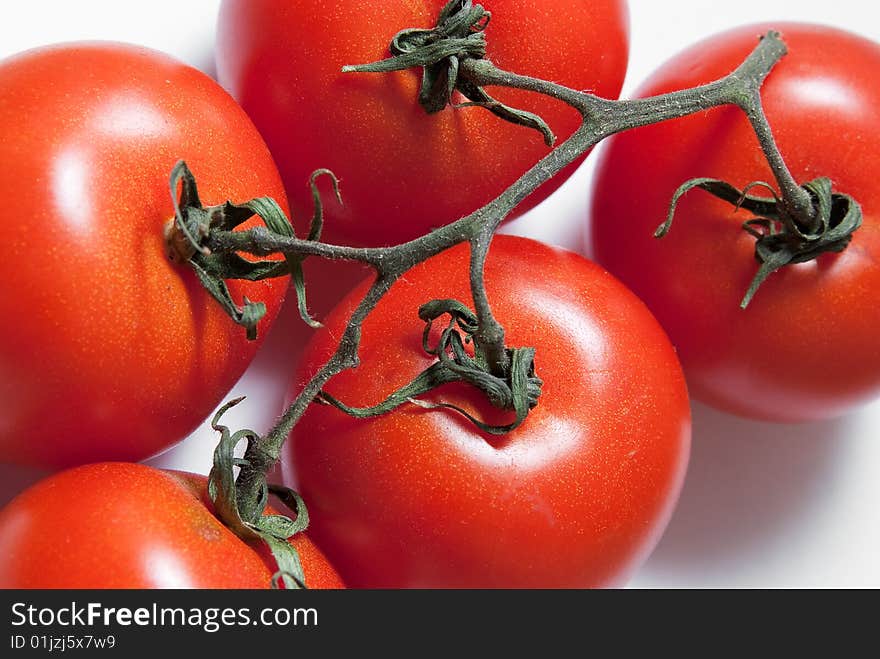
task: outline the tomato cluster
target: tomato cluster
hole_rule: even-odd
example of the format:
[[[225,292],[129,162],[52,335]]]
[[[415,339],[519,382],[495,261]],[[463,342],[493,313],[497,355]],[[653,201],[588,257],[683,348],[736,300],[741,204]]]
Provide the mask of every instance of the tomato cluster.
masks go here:
[[[382,60],[392,36],[403,28],[430,26],[447,2],[387,3],[348,0],[327,6],[301,0],[223,0],[217,34],[218,81],[157,51],[120,43],[69,43],[27,51],[0,62],[0,188],[7,203],[0,268],[0,308],[6,320],[0,355],[0,461],[57,471],[0,509],[0,588],[269,588],[278,567],[267,547],[237,536],[219,520],[205,477],[137,464],[182,440],[211,414],[251,362],[284,303],[290,277],[230,279],[226,290],[235,304],[265,304],[252,341],[184,262],[169,258],[166,238],[180,191],[169,172],[181,160],[193,171],[204,206],[272,197],[302,237],[315,202],[307,184],[312,171],[328,167],[342,182],[344,205],[323,207],[323,241],[361,246],[394,245],[417,238],[487,205],[550,151],[538,133],[494,117],[495,101],[471,108],[459,87],[446,108],[428,115],[416,102],[425,71],[415,68],[379,75],[343,73],[342,66]],[[762,88],[764,107],[788,166],[799,183],[822,175],[861,204],[863,223],[845,250],[774,272],[745,310],[738,304],[755,271],[754,241],[731,206],[694,190],[679,203],[675,228],[662,241],[652,237],[678,187],[691,177],[717,177],[741,188],[773,178],[748,122],[733,106],[628,131],[612,139],[595,176],[588,245],[599,262],[530,239],[496,236],[481,275],[493,316],[503,325],[505,346],[534,348],[540,397],[523,422],[500,436],[472,420],[503,427],[512,418],[472,382],[448,382],[382,415],[359,419],[332,405],[310,404],[290,435],[282,458],[310,513],[309,531],[291,536],[309,587],[606,587],[623,585],[657,544],[675,508],[688,463],[691,427],[689,395],[741,415],[787,421],[841,415],[880,392],[880,349],[873,340],[880,313],[871,296],[880,284],[880,247],[871,174],[880,143],[872,72],[880,66],[880,46],[835,29],[777,24],[790,51]],[[614,99],[621,90],[628,54],[627,5],[621,0],[585,3],[485,0],[486,57],[503,69]],[[425,328],[418,309],[429,300],[472,300],[471,252],[466,241],[430,257],[397,278],[357,330],[359,365],[330,379],[321,398],[367,409],[420,377],[439,357],[425,350],[444,328]],[[734,70],[771,26],[748,26],[687,50],[661,68],[638,92],[651,96],[708,83]],[[344,297],[305,346],[289,388],[292,401],[335,353],[372,278]],[[491,98],[545,119],[561,142],[573,134],[584,118],[562,101],[502,88]],[[550,195],[580,162],[580,157],[518,207],[520,213]],[[463,356],[480,363],[475,337],[457,343]],[[459,55],[452,53],[442,83],[453,85]],[[236,230],[259,226],[256,215]],[[470,1],[447,5],[469,11]]]

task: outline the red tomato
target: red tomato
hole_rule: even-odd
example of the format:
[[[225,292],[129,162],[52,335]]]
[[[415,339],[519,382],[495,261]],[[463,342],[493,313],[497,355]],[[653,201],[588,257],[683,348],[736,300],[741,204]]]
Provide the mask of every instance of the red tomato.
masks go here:
[[[864,211],[864,223],[845,252],[820,256],[817,261],[786,267],[770,276],[744,311],[739,304],[759,266],[754,255],[754,239],[740,228],[749,215],[697,189],[687,194],[679,204],[671,231],[660,241],[651,236],[665,217],[673,193],[680,184],[693,177],[720,178],[740,188],[754,181],[774,181],[749,124],[739,109],[728,107],[624,133],[612,139],[597,169],[592,208],[592,239],[596,258],[644,300],[670,335],[686,372],[691,393],[700,400],[736,414],[778,421],[800,421],[837,416],[880,394],[880,305],[875,303],[880,284],[880,190],[875,181],[880,165],[880,91],[875,75],[880,68],[880,46],[863,38],[825,26],[777,24],[790,51],[768,76],[762,96],[768,119],[783,155],[795,178],[802,183],[823,175],[831,178],[835,190],[855,197]],[[758,25],[730,30],[682,52],[653,74],[637,93],[644,97],[715,80],[735,68],[771,26]]]
[[[495,314],[506,329],[508,346],[537,348],[536,373],[544,381],[541,398],[521,427],[501,437],[484,434],[455,413],[404,406],[382,417],[358,421],[330,406],[312,405],[292,433],[288,458],[300,490],[315,518],[309,532],[349,585],[372,587],[586,587],[621,585],[657,543],[677,499],[689,452],[690,416],[684,379],[667,337],[641,302],[605,271],[579,256],[523,238],[497,236],[486,266],[487,289]],[[404,384],[430,363],[421,346],[423,325],[416,314],[419,305],[437,297],[468,300],[468,247],[462,244],[414,268],[390,290],[364,324],[360,367],[333,378],[325,390],[349,405],[373,405]],[[307,349],[307,360],[293,393],[330,354],[362,287],[342,302]],[[455,403],[501,424],[512,415],[491,409],[483,394],[465,384],[452,384],[426,395],[425,399]]]
[[[206,494],[206,477],[179,472],[168,472],[133,463],[97,463],[56,473],[23,492],[0,511],[0,588],[268,588],[277,567],[264,546],[253,546],[238,538],[213,515],[213,507]],[[290,539],[300,556],[308,588],[343,588],[342,582],[324,556],[303,533]]]
[[[391,38],[405,27],[433,27],[446,1],[392,2],[354,0],[320,3],[303,0],[224,0],[220,10],[217,41],[218,78],[247,111],[265,137],[281,171],[294,213],[301,221],[311,216],[312,203],[306,183],[311,170],[327,166],[341,178],[345,206],[327,205],[326,237],[330,241],[376,245],[400,242],[464,216],[492,200],[549,151],[537,131],[509,124],[481,108],[449,108],[429,116],[417,102],[422,73],[417,69],[387,74],[340,72],[343,65],[368,63],[388,57]],[[523,0],[481,0],[492,16],[487,29],[488,57],[500,67],[518,73],[538,76],[607,97],[617,97],[624,79],[628,52],[628,13],[624,0],[566,1]],[[564,104],[537,95],[495,87],[488,91],[504,103],[542,115],[561,141],[579,126],[580,115]],[[526,205],[535,205],[560,185],[574,165],[531,196]]]
[[[177,159],[185,159],[198,180],[202,203],[213,204],[267,195],[286,205],[282,184],[266,146],[248,118],[223,89],[204,74],[161,53],[123,44],[77,43],[37,49],[6,59],[0,66],[0,192],[5,200],[5,220],[0,226],[4,257],[0,262],[0,313],[6,319],[0,344],[0,460],[59,467],[106,459],[141,460],[183,438],[205,419],[242,374],[257,348],[202,288],[191,269],[170,263],[164,253],[163,226],[173,213],[168,177]],[[264,337],[288,286],[285,280],[229,284],[234,299],[265,301],[269,310],[258,331]]]

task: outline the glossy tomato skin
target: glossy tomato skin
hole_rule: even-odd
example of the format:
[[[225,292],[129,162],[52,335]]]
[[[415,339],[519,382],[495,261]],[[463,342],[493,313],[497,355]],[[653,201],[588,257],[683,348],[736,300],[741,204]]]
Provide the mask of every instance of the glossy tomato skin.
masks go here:
[[[246,368],[257,348],[204,291],[189,268],[172,264],[165,256],[162,228],[173,212],[168,176],[177,159],[186,160],[197,179],[203,204],[270,195],[286,206],[282,183],[263,139],[233,99],[208,76],[159,52],[130,45],[106,43],[70,43],[26,52],[0,62],[0,191],[6,204],[0,235],[5,254],[0,262],[0,311],[6,319],[0,343],[0,461],[36,464],[55,468],[101,460],[141,460],[182,439],[210,414]],[[268,311],[258,330],[264,337],[283,300],[287,279],[254,283],[229,283],[233,298],[265,301]]]
[[[487,289],[495,314],[507,330],[508,345],[537,347],[536,370],[544,382],[542,398],[521,427],[501,438],[483,434],[454,413],[403,407],[383,417],[357,421],[328,406],[312,405],[293,431],[288,462],[315,521],[309,531],[351,587],[597,587],[622,585],[656,543],[676,502],[689,454],[690,420],[686,388],[675,354],[662,330],[641,302],[601,268],[577,255],[522,238],[496,236],[486,268]],[[467,246],[459,246],[418,266],[397,282],[364,324],[360,366],[333,379],[325,389],[351,405],[373,404],[412,378],[429,363],[421,348],[422,324],[415,313],[420,304],[434,298],[468,299]],[[308,374],[329,356],[355,298],[345,298],[307,350],[308,360],[293,390],[298,391]],[[456,383],[424,397],[457,403],[499,423],[508,419],[468,386]]]
[[[270,554],[261,547],[251,545],[238,538],[213,515],[203,476],[179,472],[171,472],[133,463],[95,463],[56,473],[21,493],[0,511],[0,588],[52,589],[65,588],[107,589],[114,588],[269,588],[276,568]],[[292,538],[303,564],[306,583],[311,588],[344,588],[335,570],[304,533]]]
[[[814,262],[788,267],[770,276],[744,311],[738,305],[758,267],[754,254],[754,240],[740,228],[749,215],[695,189],[680,202],[671,232],[660,241],[651,234],[664,218],[673,193],[680,184],[693,177],[721,178],[740,188],[754,181],[774,181],[747,121],[737,108],[727,107],[621,134],[612,140],[599,163],[593,191],[591,237],[596,259],[641,296],[668,332],[679,353],[694,398],[746,417],[786,422],[804,421],[839,416],[880,394],[880,346],[876,339],[880,308],[875,302],[880,285],[880,188],[875,184],[880,165],[880,88],[876,84],[880,47],[866,39],[836,29],[802,24],[772,25],[780,30],[789,52],[768,76],[761,94],[768,119],[786,162],[799,183],[821,176],[831,177],[835,190],[854,196],[863,209],[864,222],[843,254],[822,256]],[[771,25],[756,25],[726,32],[681,53],[653,74],[637,93],[642,97],[715,80],[737,66]]]
[[[223,0],[219,16],[216,54],[219,80],[245,108],[267,140],[282,173],[294,213],[301,219],[311,217],[311,199],[306,182],[312,170],[327,166],[341,178],[345,206],[327,205],[326,237],[333,242],[379,245],[400,242],[467,215],[493,199],[549,151],[539,133],[512,125],[479,108],[449,108],[430,116],[417,104],[420,69],[385,74],[341,73],[342,66],[385,59],[392,36],[406,27],[433,27],[445,0],[388,3],[360,0],[317,3],[300,0]],[[487,31],[488,57],[503,69],[544,78],[606,97],[616,97],[623,83],[628,54],[628,11],[624,0],[546,2],[541,0],[484,0],[480,4],[493,13]],[[579,113],[552,99],[509,89],[494,88],[488,91],[507,104],[541,114],[561,141],[579,126]],[[533,194],[520,211],[543,200],[573,171],[574,165]]]

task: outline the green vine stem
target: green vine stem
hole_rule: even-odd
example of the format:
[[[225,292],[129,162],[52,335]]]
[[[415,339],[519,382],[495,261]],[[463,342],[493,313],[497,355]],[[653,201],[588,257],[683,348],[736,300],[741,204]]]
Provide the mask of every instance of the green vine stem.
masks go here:
[[[501,222],[530,193],[607,136],[626,130],[730,104],[739,106],[747,115],[762,114],[759,91],[764,78],[787,50],[776,32],[770,32],[758,41],[755,49],[736,70],[716,82],[651,98],[613,101],[567,88],[562,85],[497,69],[489,60],[466,58],[458,64],[457,75],[477,86],[503,86],[531,91],[561,100],[578,110],[584,119],[580,127],[492,202],[468,215],[415,240],[389,247],[367,248],[334,245],[276,234],[261,226],[247,231],[211,231],[202,242],[212,253],[238,251],[261,255],[277,253],[359,261],[374,268],[377,277],[354,311],[331,359],[319,369],[268,433],[249,444],[244,457],[248,466],[242,467],[237,480],[238,497],[243,519],[256,519],[260,513],[261,495],[265,488],[265,474],[279,459],[284,442],[311,402],[317,398],[328,381],[343,370],[357,366],[361,324],[394,282],[411,267],[461,242],[471,243],[471,285],[478,326],[474,337],[484,348],[492,371],[503,372],[509,359],[504,339],[504,329],[493,315],[483,282],[483,266],[494,234]],[[764,144],[765,152],[775,152],[775,146]]]
[[[483,279],[483,268],[495,231],[508,214],[533,191],[603,139],[618,132],[727,105],[739,106],[749,119],[779,185],[788,215],[808,229],[816,224],[813,198],[793,180],[774,142],[761,105],[760,89],[767,75],[787,50],[778,33],[772,31],[763,36],[739,67],[721,79],[698,87],[647,98],[630,100],[608,100],[558,84],[501,70],[480,55],[479,42],[488,19],[470,0],[453,0],[444,10],[446,17],[458,20],[453,9],[478,19],[466,29],[456,22],[457,33],[451,37],[468,41],[463,49],[436,46],[440,60],[412,59],[412,40],[402,45],[399,34],[389,62],[349,67],[346,71],[380,71],[409,66],[422,66],[429,78],[423,84],[423,101],[430,111],[438,111],[440,103],[451,103],[451,88],[472,91],[494,86],[526,90],[561,100],[577,110],[583,118],[580,127],[494,200],[470,214],[417,239],[391,247],[365,248],[327,244],[311,237],[303,239],[264,227],[235,231],[220,227],[208,229],[198,245],[212,254],[246,252],[260,257],[279,252],[297,264],[307,257],[358,261],[373,268],[376,278],[355,309],[332,357],[320,368],[266,435],[250,437],[236,484],[239,513],[245,523],[255,524],[263,510],[267,472],[279,459],[284,442],[309,405],[321,397],[324,385],[343,370],[357,366],[362,323],[397,279],[415,265],[461,242],[471,244],[470,277],[475,319],[472,340],[478,345],[489,373],[510,378],[511,352],[506,345],[504,330],[492,312]],[[506,107],[498,116],[540,129],[542,123]],[[431,42],[436,32],[415,30],[417,42]],[[493,104],[475,103],[475,108],[460,111],[495,111]],[[395,57],[411,58],[394,62]]]
[[[760,94],[756,92],[752,96],[748,104],[742,106],[754,130],[769,165],[782,192],[781,199],[786,214],[790,216],[799,228],[807,232],[813,233],[819,228],[816,208],[808,191],[798,183],[791,174],[777,146],[762,106]]]

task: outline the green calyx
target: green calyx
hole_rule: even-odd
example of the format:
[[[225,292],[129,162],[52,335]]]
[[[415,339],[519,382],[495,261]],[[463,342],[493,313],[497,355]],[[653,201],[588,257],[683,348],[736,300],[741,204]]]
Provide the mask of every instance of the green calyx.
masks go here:
[[[389,47],[392,57],[368,64],[343,66],[342,72],[365,72],[382,73],[422,67],[423,72],[418,101],[428,114],[437,113],[453,103],[453,92],[457,91],[470,101],[461,106],[473,105],[485,108],[504,120],[539,131],[548,147],[554,145],[555,137],[548,125],[536,114],[510,107],[494,99],[482,88],[460,75],[460,63],[466,59],[484,59],[486,54],[486,40],[485,31],[492,14],[470,0],[450,0],[441,11],[434,28],[411,28],[400,31],[393,38]]]
[[[684,194],[695,188],[700,188],[738,208],[743,208],[757,216],[743,223],[743,229],[755,238],[755,256],[760,266],[742,300],[740,305],[744,310],[769,275],[787,265],[810,261],[825,253],[843,251],[849,244],[855,231],[862,225],[862,212],[858,203],[850,196],[832,191],[831,179],[820,177],[801,186],[810,195],[815,213],[810,223],[816,228],[807,228],[793,216],[784,202],[767,183],[755,182],[740,190],[723,181],[707,178],[698,178],[687,181],[674,192],[666,220],[655,232],[655,237],[664,237],[670,230],[677,203]],[[750,189],[758,186],[770,189],[772,197],[759,197],[748,194]]]
[[[469,356],[464,344],[472,342],[478,327],[476,314],[456,300],[445,299],[430,301],[419,308],[419,318],[425,322],[422,344],[426,353],[438,359],[406,385],[399,389],[375,406],[358,408],[348,406],[324,391],[319,394],[315,401],[332,405],[355,418],[366,418],[384,414],[406,403],[410,403],[428,409],[447,409],[461,414],[482,431],[495,435],[505,434],[518,427],[537,404],[541,392],[542,382],[535,374],[534,360],[535,352],[533,348],[508,348],[509,364],[504,373],[494,373],[479,344],[474,341],[474,357]],[[488,425],[460,407],[447,403],[430,402],[417,397],[450,382],[467,382],[482,391],[496,408],[514,411],[515,420],[505,425]],[[429,339],[433,323],[442,316],[448,314],[450,320],[442,331],[437,345],[431,347]]]
[[[299,311],[303,321],[314,328],[322,327],[320,323],[311,318],[307,311],[305,282],[302,265],[304,256],[286,255],[284,260],[250,260],[228,251],[214,253],[205,245],[212,231],[231,231],[255,215],[261,218],[269,231],[279,236],[291,238],[295,236],[291,223],[276,201],[269,197],[260,197],[238,204],[228,201],[220,205],[205,207],[200,201],[195,178],[184,161],[179,161],[171,171],[170,188],[175,213],[173,221],[167,226],[165,235],[169,258],[174,262],[187,262],[196,274],[204,288],[213,296],[233,321],[245,328],[249,340],[257,339],[257,325],[267,311],[264,303],[251,301],[244,297],[241,306],[234,301],[225,280],[236,279],[254,281],[291,275],[296,293]],[[308,240],[319,240],[323,221],[322,207],[316,184],[317,177],[324,174],[331,177],[335,195],[340,202],[338,180],[329,170],[318,170],[312,175],[310,182],[315,208]]]
[[[218,411],[212,420],[212,428],[222,434],[214,453],[213,466],[209,475],[208,492],[219,518],[237,535],[247,541],[259,541],[267,544],[278,566],[278,570],[273,576],[271,586],[276,589],[281,583],[286,588],[305,588],[306,584],[300,557],[288,539],[307,528],[309,520],[305,504],[296,492],[288,488],[262,483],[257,501],[242,502],[237,494],[234,468],[250,466],[249,461],[234,457],[234,450],[240,441],[259,442],[259,437],[253,430],[243,430],[233,433],[225,426],[219,425],[219,420],[226,411],[241,402],[243,397],[229,402]],[[263,515],[271,492],[296,513],[296,517],[292,519],[283,515]]]

